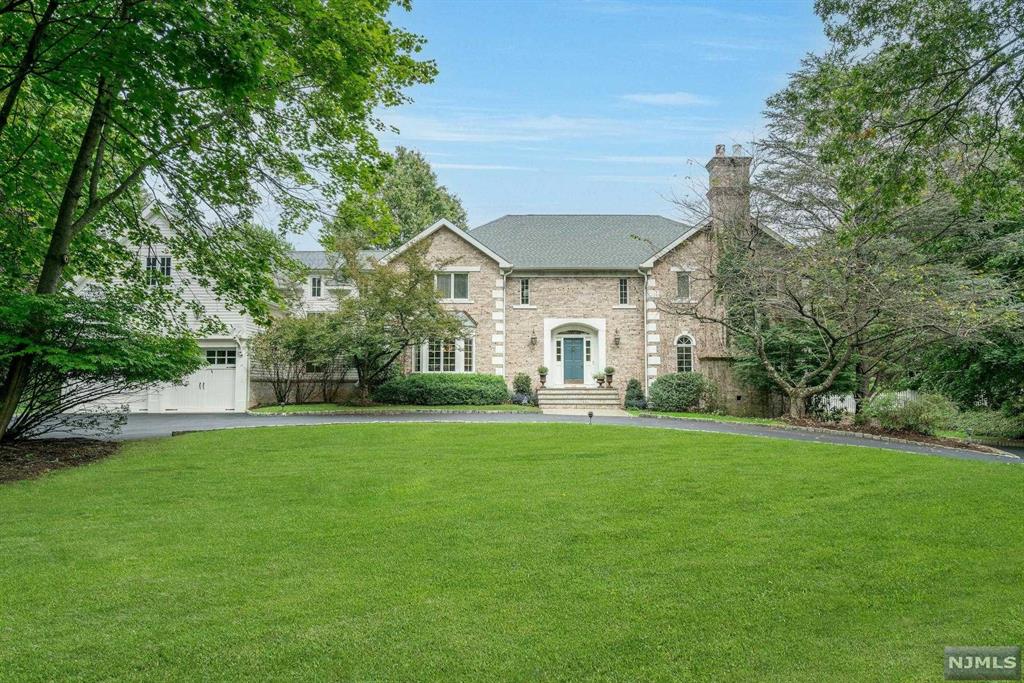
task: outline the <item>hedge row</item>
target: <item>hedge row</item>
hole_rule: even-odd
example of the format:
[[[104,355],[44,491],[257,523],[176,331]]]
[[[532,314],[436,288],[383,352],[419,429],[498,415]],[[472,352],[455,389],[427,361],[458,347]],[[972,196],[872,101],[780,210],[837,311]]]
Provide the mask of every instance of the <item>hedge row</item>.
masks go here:
[[[388,404],[433,405],[489,405],[506,403],[509,399],[509,393],[503,378],[493,374],[473,373],[414,373],[387,381],[374,391],[373,398],[376,402]]]

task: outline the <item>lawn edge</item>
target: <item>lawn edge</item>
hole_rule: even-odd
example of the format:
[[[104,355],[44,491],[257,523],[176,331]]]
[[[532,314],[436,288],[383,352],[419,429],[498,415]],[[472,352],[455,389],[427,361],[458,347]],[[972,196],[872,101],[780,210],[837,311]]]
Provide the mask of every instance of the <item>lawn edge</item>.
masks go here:
[[[416,414],[542,414],[539,409],[533,410],[500,409],[496,410],[476,410],[468,409],[426,409],[408,410],[394,409],[372,410],[343,410],[287,412],[256,412],[252,410],[246,411],[247,414],[260,417],[303,416],[390,416]]]
[[[994,446],[985,446],[993,450],[981,450],[971,446],[975,445],[966,443],[960,446],[953,447],[925,442],[860,432],[822,428],[817,428],[788,425],[756,424],[754,426],[773,431],[810,433],[828,435],[835,435],[860,438],[883,442],[942,448],[949,448],[953,450],[961,450],[980,454],[1006,457],[1021,460],[1016,454],[1000,449]],[[643,419],[666,420],[683,420],[704,421],[719,424],[749,424],[709,418],[687,418],[665,415],[638,413],[633,416]]]

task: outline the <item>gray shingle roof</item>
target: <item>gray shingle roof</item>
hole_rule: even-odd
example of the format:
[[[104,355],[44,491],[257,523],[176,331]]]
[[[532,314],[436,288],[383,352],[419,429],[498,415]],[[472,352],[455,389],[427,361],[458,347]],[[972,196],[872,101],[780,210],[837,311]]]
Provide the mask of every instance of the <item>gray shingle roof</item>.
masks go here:
[[[507,215],[470,230],[473,237],[510,262],[518,269],[554,269],[611,270],[634,269],[691,228],[687,225],[658,215],[527,214],[523,215]]]

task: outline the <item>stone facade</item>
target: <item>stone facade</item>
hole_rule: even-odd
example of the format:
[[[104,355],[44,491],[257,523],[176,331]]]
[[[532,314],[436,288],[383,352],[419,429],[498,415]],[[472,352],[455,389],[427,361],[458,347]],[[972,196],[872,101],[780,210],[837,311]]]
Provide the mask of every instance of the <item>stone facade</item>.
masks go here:
[[[719,407],[732,414],[763,415],[773,410],[768,395],[740,384],[734,376],[725,327],[699,321],[692,311],[720,305],[714,300],[712,283],[716,266],[715,231],[731,220],[749,220],[748,157],[726,156],[721,145],[707,167],[711,176],[712,220],[694,229],[681,225],[679,238],[633,269],[601,270],[577,266],[554,270],[518,268],[469,235],[447,225],[433,226],[420,237],[428,243],[426,255],[442,271],[468,273],[470,294],[464,300],[443,300],[444,307],[472,319],[476,371],[502,375],[510,387],[515,374],[526,373],[538,387],[538,366],[548,367],[547,387],[597,387],[594,375],[608,366],[615,367],[614,386],[622,397],[629,379],[639,379],[645,388],[661,375],[677,372],[677,343],[682,336],[692,341],[692,370],[710,376],[719,387]],[[680,300],[677,287],[680,273],[688,273],[689,296]],[[405,361],[406,372],[414,370],[413,353]],[[523,281],[528,281],[528,296],[523,296]],[[615,248],[596,243],[593,249]]]
[[[463,314],[471,320],[475,326],[471,333],[474,340],[475,371],[505,376],[505,319],[504,280],[501,270],[495,260],[455,233],[457,229],[445,227],[425,238],[427,242],[425,257],[428,261],[436,264],[439,270],[453,272],[464,272],[468,274],[468,300],[443,300],[443,305],[447,310]],[[405,360],[406,371],[413,371],[413,353],[407,353]]]
[[[629,378],[642,379],[644,374],[643,357],[643,278],[636,273],[618,273],[562,275],[513,271],[508,277],[509,304],[507,314],[507,377],[509,381],[519,372],[529,375],[538,384],[537,367],[543,365],[549,368],[549,386],[562,384],[557,366],[555,347],[559,331],[578,330],[588,333],[592,340],[591,360],[585,364],[584,385],[593,385],[592,374],[610,366],[615,368],[613,385],[622,395]],[[522,279],[529,279],[530,304],[519,304]],[[620,279],[627,279],[628,303],[619,304]]]

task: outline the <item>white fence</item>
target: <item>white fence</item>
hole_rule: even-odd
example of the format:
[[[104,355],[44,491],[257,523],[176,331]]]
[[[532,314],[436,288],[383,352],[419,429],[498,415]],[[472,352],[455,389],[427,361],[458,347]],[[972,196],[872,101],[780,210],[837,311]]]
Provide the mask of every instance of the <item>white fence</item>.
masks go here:
[[[852,392],[844,395],[834,394],[830,394],[817,397],[816,401],[829,409],[841,409],[845,412],[852,414],[855,412],[855,400]],[[892,394],[900,404],[904,404],[918,396],[918,392],[909,389],[895,392],[885,392]]]

